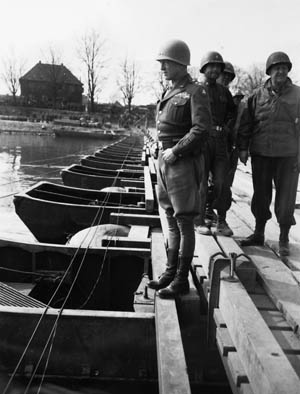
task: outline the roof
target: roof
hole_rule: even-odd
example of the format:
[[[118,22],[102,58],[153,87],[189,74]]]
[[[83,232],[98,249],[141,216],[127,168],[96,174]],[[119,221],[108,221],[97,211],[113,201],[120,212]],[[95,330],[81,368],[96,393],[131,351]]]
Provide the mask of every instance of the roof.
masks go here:
[[[83,85],[80,80],[71,73],[71,71],[66,68],[63,64],[59,65],[53,64],[45,64],[40,62],[36,64],[36,65],[20,78],[20,80],[25,80],[45,82],[53,81],[54,74],[55,76],[55,81],[59,82],[78,85],[82,86]]]

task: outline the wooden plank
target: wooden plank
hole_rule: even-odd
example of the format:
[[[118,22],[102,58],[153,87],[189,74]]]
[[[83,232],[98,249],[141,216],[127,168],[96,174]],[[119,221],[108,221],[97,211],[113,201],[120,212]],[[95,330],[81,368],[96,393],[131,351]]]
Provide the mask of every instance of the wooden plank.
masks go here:
[[[275,339],[244,288],[238,280],[235,282],[222,279],[220,283],[220,293],[219,306],[229,331],[254,393],[274,394],[291,393],[295,394],[300,392],[300,380],[283,351]]]
[[[157,347],[158,369],[159,390],[160,394],[190,394],[191,392],[187,371],[187,367],[185,357],[181,336],[175,301],[174,299],[162,299],[155,296],[155,313],[156,333]],[[166,250],[162,233],[152,233],[152,254],[153,278],[157,279],[160,274],[165,270],[166,258]]]
[[[148,166],[145,166],[144,169],[144,179],[145,197],[146,211],[149,212],[153,212],[154,208],[154,196],[153,189],[150,172]]]
[[[252,247],[248,247],[247,252],[251,257],[261,279],[264,288],[277,307],[284,315],[286,319],[296,333],[300,335],[299,331],[300,321],[300,289],[298,284],[291,272],[281,261],[277,259],[273,252],[264,248]]]
[[[120,186],[125,187],[131,187],[144,188],[144,180],[136,180],[129,178],[120,178]]]
[[[219,349],[221,356],[223,356],[227,357],[229,352],[236,352],[236,349],[234,344],[230,336],[228,329],[225,327],[217,327],[216,330],[216,337]]]
[[[129,238],[138,239],[147,239],[149,234],[149,226],[144,226],[138,225],[140,226],[134,225],[132,225],[129,232],[128,236]]]
[[[148,160],[148,163],[151,176],[156,175],[156,170],[154,162],[152,157],[150,156]]]
[[[122,225],[146,225],[152,227],[160,227],[160,220],[158,215],[140,215],[116,213],[111,213],[110,216],[110,223],[112,223]]]
[[[242,393],[245,392],[247,385],[247,392],[252,393],[253,392],[250,386],[249,381],[242,364],[229,333],[228,329],[224,326],[222,314],[218,308],[215,308],[214,314],[215,320],[221,322],[221,326],[218,325],[216,335],[217,344],[221,357],[223,363],[232,389],[233,393],[238,393],[242,392],[239,389],[244,384]]]
[[[207,277],[209,277],[209,268],[210,270],[209,264],[211,256],[217,253],[221,252],[221,249],[215,240],[212,236],[203,235],[196,233],[195,234],[195,256],[198,256],[200,262],[203,269],[206,274]]]
[[[116,247],[123,248],[121,247],[128,248],[132,248],[137,249],[132,253],[139,255],[139,248],[144,249],[148,249],[149,255],[151,246],[150,239],[131,238],[127,237],[115,236],[103,236],[101,240],[101,246],[104,247]]]

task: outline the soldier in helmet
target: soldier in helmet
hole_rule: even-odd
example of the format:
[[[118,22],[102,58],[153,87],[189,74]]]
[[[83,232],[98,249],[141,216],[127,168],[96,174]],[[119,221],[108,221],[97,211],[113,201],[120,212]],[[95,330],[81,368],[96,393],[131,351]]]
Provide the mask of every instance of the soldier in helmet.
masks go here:
[[[228,88],[229,88],[230,83],[234,80],[235,76],[235,73],[233,65],[229,62],[228,61],[224,61],[225,66],[223,71],[220,75],[217,82]]]
[[[158,157],[158,173],[157,177],[158,189],[158,200],[160,205],[165,211],[169,229],[168,238],[167,262],[166,269],[158,281],[153,280],[149,282],[149,287],[158,290],[159,297],[168,298],[189,292],[188,274],[194,253],[195,241],[194,218],[199,212],[199,184],[203,167],[202,152],[206,142],[211,123],[211,116],[207,92],[203,86],[193,80],[187,72],[187,67],[190,63],[190,52],[186,43],[180,40],[173,40],[166,43],[161,49],[157,58],[161,66],[161,70],[165,77],[171,84],[170,88],[164,92],[157,105],[157,133],[159,150]]]
[[[230,167],[229,147],[228,140],[236,118],[236,108],[230,91],[225,87],[216,81],[225,68],[225,64],[221,55],[217,52],[208,52],[201,61],[200,72],[204,74],[205,85],[209,94],[212,116],[213,126],[209,134],[207,154],[205,158],[206,174],[201,183],[201,196],[207,195],[207,204],[201,207],[201,212],[196,221],[196,231],[201,234],[211,234],[210,230],[206,224],[205,218],[213,218],[212,208],[217,210],[217,222],[216,233],[230,237],[233,233],[226,221],[226,214],[231,204],[231,192],[230,187],[225,180]],[[212,187],[206,192],[209,173],[211,174]]]
[[[266,74],[270,76],[263,86],[256,90],[253,95],[249,97],[246,110],[243,115],[238,133],[238,140],[239,156],[242,163],[246,164],[249,151],[251,156],[252,176],[254,192],[251,204],[251,209],[256,221],[254,233],[247,238],[241,241],[242,246],[257,245],[264,245],[264,234],[266,222],[271,218],[270,205],[272,198],[272,183],[274,183],[276,192],[275,201],[275,214],[280,227],[279,251],[282,256],[289,256],[289,235],[290,227],[295,224],[294,212],[300,164],[299,141],[300,93],[300,88],[293,84],[288,74],[293,66],[287,54],[283,52],[274,52],[268,58],[266,64]]]

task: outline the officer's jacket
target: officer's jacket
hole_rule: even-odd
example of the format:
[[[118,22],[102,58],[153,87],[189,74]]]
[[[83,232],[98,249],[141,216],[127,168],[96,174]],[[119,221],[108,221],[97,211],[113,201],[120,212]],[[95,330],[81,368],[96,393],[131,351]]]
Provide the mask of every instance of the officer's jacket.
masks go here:
[[[248,99],[247,105],[243,114],[238,132],[237,143],[239,150],[250,150],[251,155],[259,155],[273,157],[283,157],[296,156],[298,149],[299,122],[300,112],[300,88],[292,83],[289,78],[280,93],[276,93],[272,88],[270,79],[260,88],[256,90],[252,96]]]
[[[172,147],[173,153],[177,156],[185,156],[191,153],[199,152],[207,139],[209,131],[211,127],[211,116],[208,96],[205,88],[197,82],[192,80],[188,73],[174,89],[163,94],[157,105],[157,135],[159,141],[173,141]]]
[[[207,81],[204,83],[208,91],[211,109],[213,124],[213,126],[227,127],[231,130],[234,126],[237,114],[237,109],[229,89],[218,83],[210,83]]]

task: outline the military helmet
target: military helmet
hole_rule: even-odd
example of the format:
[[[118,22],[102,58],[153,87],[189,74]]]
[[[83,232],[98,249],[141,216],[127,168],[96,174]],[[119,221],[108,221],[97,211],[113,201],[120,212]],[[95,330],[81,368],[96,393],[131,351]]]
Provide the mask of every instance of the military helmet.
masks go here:
[[[287,65],[288,67],[288,71],[290,71],[292,67],[292,64],[287,54],[283,52],[278,51],[271,54],[268,58],[266,62],[266,74],[269,75],[270,75],[270,70],[272,66],[282,63]]]
[[[231,81],[236,77],[233,65],[229,62],[228,61],[224,61],[225,66],[223,72],[225,72],[229,74],[231,74]]]
[[[190,65],[190,52],[189,48],[185,42],[180,40],[170,40],[165,43],[161,48],[157,57],[156,60],[161,61],[165,60],[169,60],[186,66]]]
[[[204,73],[205,66],[212,63],[219,63],[221,66],[221,71],[224,71],[225,65],[225,64],[222,57],[219,52],[214,51],[210,51],[212,52],[209,52],[202,58],[200,66],[200,72],[203,73]]]

